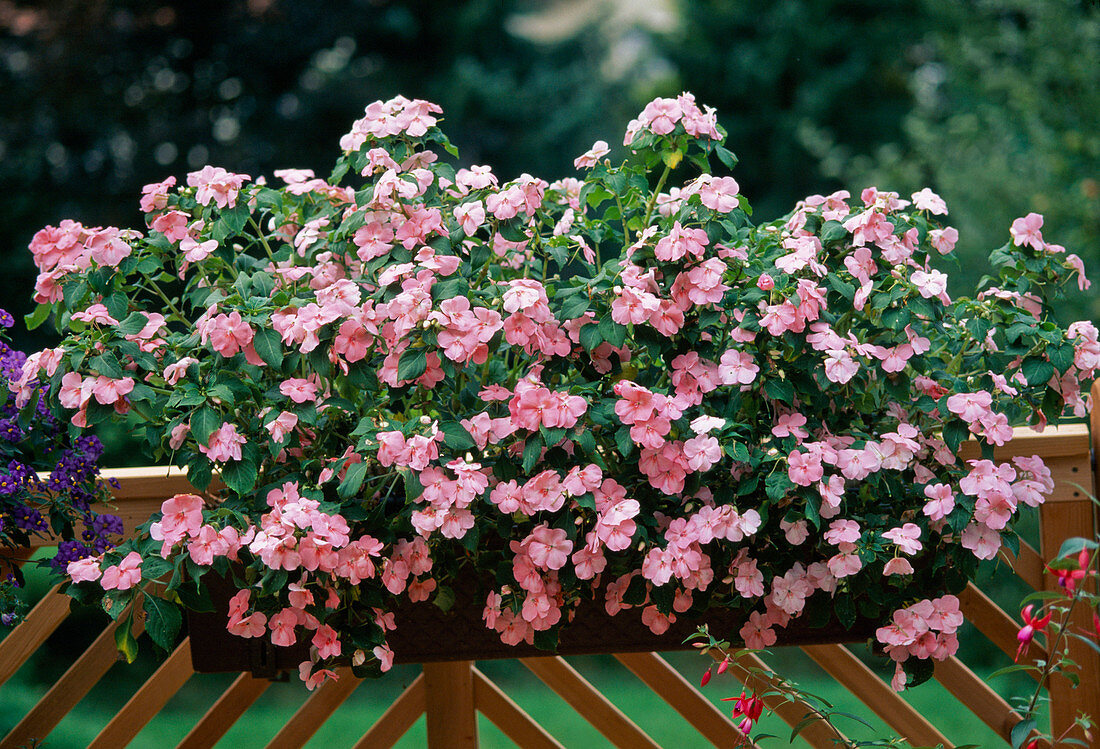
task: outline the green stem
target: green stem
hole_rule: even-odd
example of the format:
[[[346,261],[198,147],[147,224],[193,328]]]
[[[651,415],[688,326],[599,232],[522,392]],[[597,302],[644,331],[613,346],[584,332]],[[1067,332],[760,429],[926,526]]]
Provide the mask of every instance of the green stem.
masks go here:
[[[624,235],[624,245],[629,246],[633,244],[631,236],[626,223],[625,212],[620,196],[616,193],[615,198],[616,205],[619,211],[620,217]]]
[[[140,273],[142,277],[148,285],[148,288],[155,293],[180,320],[181,322],[188,323],[187,319],[183,314],[154,281],[147,275],[143,272]]]
[[[666,164],[664,171],[661,175],[654,191],[647,202],[644,220],[643,224],[643,228],[648,228],[652,214],[657,198],[661,191],[672,169]]]
[[[1047,657],[1041,670],[1036,689],[1029,702],[1025,717],[1033,717],[1044,687],[1054,669],[1054,659],[1068,628],[1069,628],[1073,612],[1081,598],[1080,591],[1075,589],[1074,595],[1063,619],[1063,623],[1053,644],[1048,650]]]
[[[252,216],[249,214],[248,221],[256,231],[256,235],[269,258],[274,262],[274,256],[272,251],[261,228]]]

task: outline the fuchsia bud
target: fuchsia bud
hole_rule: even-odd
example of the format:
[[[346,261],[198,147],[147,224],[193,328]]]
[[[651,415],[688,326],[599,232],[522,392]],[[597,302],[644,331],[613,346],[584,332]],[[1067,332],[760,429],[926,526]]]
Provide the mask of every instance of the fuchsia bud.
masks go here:
[[[704,673],[701,679],[701,686],[706,686],[709,682],[712,675],[709,667]]]
[[[729,664],[729,658],[726,658],[718,665],[717,672],[719,675],[724,674],[728,668]]]

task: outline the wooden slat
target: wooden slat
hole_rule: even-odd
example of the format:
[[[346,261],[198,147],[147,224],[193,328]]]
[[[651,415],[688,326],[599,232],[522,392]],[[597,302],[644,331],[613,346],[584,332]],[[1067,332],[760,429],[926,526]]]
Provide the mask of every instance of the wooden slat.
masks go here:
[[[1100,479],[1094,470],[1091,488],[1088,474],[1092,468],[1087,458],[1064,462],[1061,472],[1052,466],[1052,474],[1066,476],[1065,464],[1068,464],[1068,477],[1062,482],[1081,485],[1063,493],[1057,492],[1040,507],[1041,556],[1045,559],[1054,559],[1064,539],[1077,536],[1092,537],[1097,531],[1097,508],[1088,494],[1089,488],[1096,489]],[[1086,644],[1074,638],[1068,638],[1064,641],[1068,646],[1070,659],[1077,664],[1076,672],[1081,683],[1076,688],[1066,677],[1055,674],[1049,682],[1051,729],[1053,735],[1060,736],[1064,733],[1077,740],[1085,740],[1083,733],[1075,724],[1077,713],[1083,711],[1096,717],[1100,703],[1100,655]],[[1066,626],[1078,632],[1092,632],[1092,618],[1087,606],[1078,605]],[[1100,452],[1100,408],[1094,407],[1090,416],[1092,430],[1091,447]],[[1048,572],[1045,577],[1047,590],[1058,590],[1056,577]],[[1092,397],[1094,404],[1100,403],[1100,379],[1093,384]],[[1095,593],[1097,589],[1097,579],[1083,581]]]
[[[336,669],[337,679],[327,681],[316,689],[268,744],[266,749],[298,749],[306,744],[321,726],[350,695],[361,682],[352,672],[350,668]]]
[[[88,693],[118,660],[118,652],[114,637],[119,621],[110,623],[96,639],[59,679],[31,710],[6,736],[0,746],[17,746],[30,745],[35,738],[41,742],[56,726]],[[143,632],[144,624],[140,617],[135,617],[132,628],[135,638]],[[120,620],[126,617],[125,611]]]
[[[1087,424],[1079,423],[1048,427],[1041,433],[1027,427],[1014,427],[1012,439],[995,449],[996,460],[1005,460],[1018,455],[1026,456],[1038,455],[1045,460],[1053,458],[1062,458],[1071,456],[1088,455],[1089,447],[1089,430]],[[968,440],[960,445],[959,456],[964,460],[980,458],[980,448],[976,441]]]
[[[176,749],[207,749],[214,746],[270,685],[270,680],[253,678],[249,673],[242,673],[236,679],[193,727],[178,745]]]
[[[760,676],[749,671],[748,667],[758,668],[767,674],[774,673],[770,667],[756,655],[747,654],[742,656],[736,661],[731,661],[728,672],[754,692],[762,693],[774,687],[775,681],[766,675]],[[797,700],[789,700],[773,693],[762,697],[765,706],[791,727],[798,725],[812,710],[804,703]],[[819,720],[808,724],[798,735],[815,749],[836,749],[838,740],[847,741],[842,732]],[[725,654],[720,651],[711,651],[712,657],[717,661],[724,660]]]
[[[472,670],[473,678],[475,706],[506,735],[520,747],[524,749],[563,749],[563,745],[555,739],[541,726],[528,715],[495,684],[475,668]]]
[[[381,749],[391,747],[409,730],[426,709],[424,678],[422,673],[414,680],[353,747],[353,749]]]
[[[935,663],[935,678],[962,703],[1001,737],[1008,741],[1013,727],[1022,720],[1021,716],[1013,710],[1011,706],[955,656]]]
[[[522,663],[568,703],[614,745],[623,749],[642,747],[646,749],[659,749],[658,745],[639,728],[636,724],[609,701],[573,668],[560,657],[520,658]]]
[[[1044,563],[1041,556],[1031,545],[1024,541],[1020,541],[1019,554],[1014,556],[1006,548],[1002,547],[1002,553],[1009,561],[1017,575],[1034,590],[1041,590],[1044,584]]]
[[[427,663],[423,665],[426,693],[426,708],[427,738],[429,749],[478,749],[477,721],[473,690],[472,661],[453,661],[438,663]]]
[[[0,642],[0,686],[13,676],[26,661],[45,641],[56,629],[69,613],[69,596],[58,592],[60,586],[54,586],[36,605],[19,625]]]
[[[940,744],[949,749],[954,746],[948,739],[916,710],[898,695],[858,658],[842,645],[817,645],[813,646],[803,646],[802,650],[839,683],[851,692],[911,744],[933,746]]]
[[[89,749],[119,749],[126,746],[175,694],[192,675],[190,641],[186,638],[148,680],[138,690],[89,745]]]
[[[732,721],[667,662],[655,653],[615,654],[617,659],[690,723],[709,741],[717,747],[737,746],[746,739]]]
[[[1017,635],[1022,625],[1018,623],[971,582],[959,595],[960,609],[967,619],[994,644],[1009,656],[1015,658],[1019,643]],[[1024,661],[1047,660],[1047,651],[1037,642],[1033,640]],[[1028,671],[1029,675],[1036,679],[1038,675]]]

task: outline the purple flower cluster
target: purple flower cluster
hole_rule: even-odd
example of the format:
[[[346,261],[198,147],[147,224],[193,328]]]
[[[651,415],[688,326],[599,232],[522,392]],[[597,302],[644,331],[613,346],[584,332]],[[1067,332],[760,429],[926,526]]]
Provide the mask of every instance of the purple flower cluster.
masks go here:
[[[70,438],[67,427],[54,417],[48,408],[48,385],[40,384],[34,406],[19,412],[8,392],[8,383],[20,376],[26,356],[6,344],[0,331],[0,550],[27,545],[33,534],[46,535],[53,534],[61,538],[55,555],[45,563],[61,574],[69,562],[100,554],[114,547],[114,540],[124,529],[118,516],[94,513],[91,506],[109,496],[107,484],[99,478],[97,463],[103,452],[103,445],[96,436],[84,435]],[[19,602],[15,591],[20,585],[19,572],[17,568],[0,578],[0,624],[9,625],[19,621]],[[0,328],[10,328],[13,322],[10,314],[0,308]]]

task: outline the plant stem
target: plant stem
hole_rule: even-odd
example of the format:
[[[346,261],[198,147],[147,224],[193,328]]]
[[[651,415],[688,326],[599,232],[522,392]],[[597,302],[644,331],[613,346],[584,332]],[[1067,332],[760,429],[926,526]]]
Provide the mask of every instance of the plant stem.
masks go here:
[[[147,275],[143,272],[140,273],[142,277],[148,285],[148,288],[155,293],[182,322],[187,323],[187,319],[183,314],[154,281]]]
[[[647,202],[644,220],[643,224],[643,228],[648,228],[652,214],[657,198],[661,191],[672,169],[666,164],[664,171],[661,175],[654,191]]]

